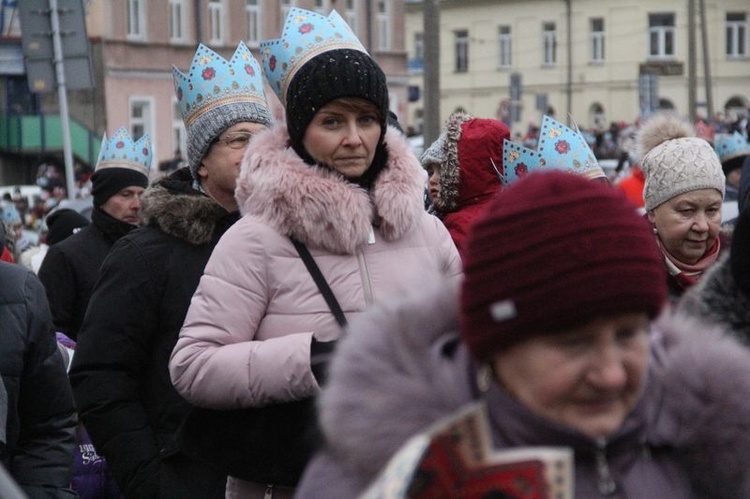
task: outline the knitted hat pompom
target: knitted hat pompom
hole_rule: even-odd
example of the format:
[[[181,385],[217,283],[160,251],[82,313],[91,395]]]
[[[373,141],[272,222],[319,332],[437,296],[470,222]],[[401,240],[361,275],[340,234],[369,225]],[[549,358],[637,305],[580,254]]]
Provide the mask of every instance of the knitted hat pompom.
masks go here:
[[[694,137],[695,135],[693,128],[690,123],[682,119],[677,114],[664,112],[655,115],[643,124],[636,132],[636,152],[638,157],[642,158],[657,146],[668,140],[686,137]]]

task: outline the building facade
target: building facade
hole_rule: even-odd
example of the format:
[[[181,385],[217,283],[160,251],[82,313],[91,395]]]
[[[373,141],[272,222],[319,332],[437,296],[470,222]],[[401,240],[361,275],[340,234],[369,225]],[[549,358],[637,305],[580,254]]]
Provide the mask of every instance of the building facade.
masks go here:
[[[153,142],[154,162],[152,170],[172,159],[177,151],[185,151],[185,132],[174,93],[172,70],[173,64],[184,72],[188,71],[198,42],[204,43],[225,57],[230,58],[240,40],[244,41],[257,57],[260,40],[278,37],[286,14],[291,7],[296,6],[327,14],[334,8],[346,19],[370,53],[378,62],[386,74],[390,92],[392,110],[400,115],[406,115],[408,78],[404,35],[404,0],[85,0],[87,30],[93,56],[95,89],[70,92],[70,117],[82,123],[100,138],[104,132],[112,133],[120,126],[126,126],[136,138],[148,133]],[[58,113],[57,94],[52,93],[32,98],[40,104],[23,112]],[[23,28],[16,22],[0,43],[20,45],[18,30]],[[282,119],[283,111],[273,92],[267,88],[270,102],[276,116]],[[2,113],[10,112],[8,98]],[[11,16],[10,8],[3,11]]]
[[[524,133],[530,124],[539,124],[543,113],[551,114],[562,121],[571,120],[586,128],[606,127],[612,122],[632,122],[656,108],[671,108],[685,116],[691,116],[691,101],[694,115],[708,117],[721,113],[744,113],[750,103],[750,58],[748,36],[750,4],[747,0],[619,0],[441,0],[440,5],[440,116],[442,121],[455,109],[463,109],[478,116],[499,118],[511,124],[514,133]],[[410,99],[406,125],[418,134],[422,127],[423,107],[424,25],[422,0],[407,0],[406,43],[409,55]],[[690,3],[695,6],[694,23],[689,22]],[[701,26],[706,30],[705,58]],[[691,51],[691,37],[696,41]]]

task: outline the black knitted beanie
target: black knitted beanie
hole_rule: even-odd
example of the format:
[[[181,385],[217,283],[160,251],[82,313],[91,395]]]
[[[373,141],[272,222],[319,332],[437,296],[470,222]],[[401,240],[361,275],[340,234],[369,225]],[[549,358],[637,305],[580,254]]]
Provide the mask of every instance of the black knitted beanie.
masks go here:
[[[381,143],[387,127],[387,120],[389,113],[389,100],[385,74],[369,55],[361,51],[349,49],[337,49],[322,53],[312,58],[301,67],[290,82],[286,95],[286,119],[292,148],[308,163],[312,162],[302,143],[305,131],[318,110],[333,100],[344,97],[356,97],[365,99],[375,104],[380,111],[381,117]]]

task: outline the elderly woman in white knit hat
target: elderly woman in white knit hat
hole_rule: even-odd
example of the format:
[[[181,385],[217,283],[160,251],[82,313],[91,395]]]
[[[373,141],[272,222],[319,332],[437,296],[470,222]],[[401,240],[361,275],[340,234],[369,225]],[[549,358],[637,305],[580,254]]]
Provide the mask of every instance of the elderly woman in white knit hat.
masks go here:
[[[691,125],[675,115],[666,113],[654,116],[640,130],[637,138],[642,160],[641,166],[645,174],[644,201],[648,219],[651,223],[667,268],[670,299],[677,300],[687,288],[693,285],[706,269],[716,261],[722,248],[720,237],[721,211],[725,190],[725,178],[719,158],[710,144],[703,139],[695,137]]]

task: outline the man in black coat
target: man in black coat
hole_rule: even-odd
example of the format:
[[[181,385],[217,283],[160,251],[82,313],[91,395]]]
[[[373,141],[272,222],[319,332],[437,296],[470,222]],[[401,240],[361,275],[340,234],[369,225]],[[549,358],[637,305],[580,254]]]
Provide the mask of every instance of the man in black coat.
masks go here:
[[[58,348],[43,287],[34,274],[20,265],[0,262],[0,375],[5,401],[0,403],[0,460],[29,498],[76,497],[69,487],[72,474],[75,445],[75,430],[77,421],[73,399],[63,363]]]
[[[45,286],[54,324],[57,330],[76,340],[101,265],[114,242],[139,225],[140,197],[148,184],[151,159],[150,139],[145,135],[134,143],[124,129],[120,128],[109,141],[105,138],[95,172],[92,178],[93,209],[91,224],[57,244],[51,245],[39,269],[39,277]]]
[[[182,452],[176,437],[178,428],[190,408],[172,386],[168,370],[168,361],[179,334],[192,297],[211,253],[219,238],[239,217],[234,191],[241,161],[251,136],[271,124],[271,116],[266,107],[259,104],[259,97],[247,94],[249,88],[263,88],[259,70],[253,77],[240,66],[233,73],[242,80],[237,87],[226,89],[235,96],[231,103],[215,108],[183,107],[183,117],[187,125],[190,166],[178,170],[148,188],[141,199],[145,225],[117,241],[103,264],[79,337],[70,377],[80,415],[98,452],[106,458],[111,471],[126,497],[151,498],[221,498],[225,497],[226,473]],[[229,67],[244,59],[236,52]],[[192,84],[200,86],[200,79],[194,79]]]

